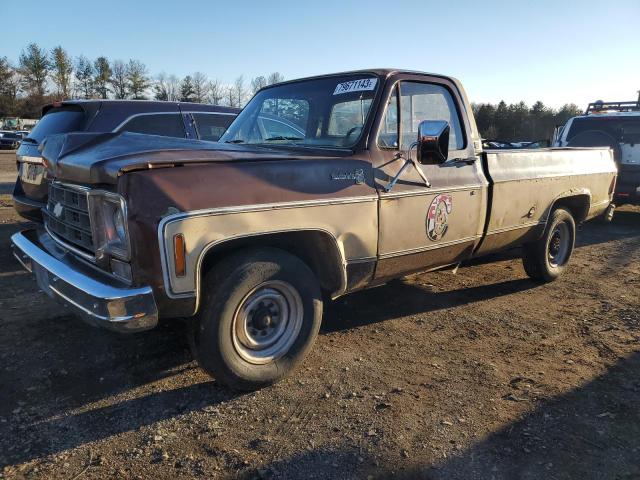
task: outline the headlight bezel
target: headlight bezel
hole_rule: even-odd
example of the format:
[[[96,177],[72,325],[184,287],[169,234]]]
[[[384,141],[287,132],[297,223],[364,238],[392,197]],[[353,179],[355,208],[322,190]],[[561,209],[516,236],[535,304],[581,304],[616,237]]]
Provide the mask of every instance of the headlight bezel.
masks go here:
[[[120,194],[101,190],[89,191],[88,203],[91,228],[95,250],[95,258],[99,261],[108,255],[126,262],[131,260],[131,250],[128,223],[127,205],[125,200]],[[122,233],[116,225],[115,216],[120,213],[122,220]]]

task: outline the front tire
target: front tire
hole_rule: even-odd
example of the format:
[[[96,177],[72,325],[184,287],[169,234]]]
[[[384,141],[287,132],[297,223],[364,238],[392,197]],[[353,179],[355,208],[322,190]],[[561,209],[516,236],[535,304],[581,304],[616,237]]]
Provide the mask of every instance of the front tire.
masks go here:
[[[558,278],[566,269],[574,248],[576,227],[574,219],[570,212],[562,208],[557,208],[551,214],[543,237],[536,241],[523,245],[523,262],[524,268],[529,277],[540,282],[551,282]]]
[[[320,286],[314,274],[305,263],[298,258],[282,250],[274,248],[256,248],[236,253],[213,267],[206,275],[203,281],[203,302],[197,317],[195,337],[195,348],[198,361],[202,368],[223,384],[238,390],[254,390],[276,382],[285,376],[300,363],[313,344],[320,326],[322,314],[322,303]]]

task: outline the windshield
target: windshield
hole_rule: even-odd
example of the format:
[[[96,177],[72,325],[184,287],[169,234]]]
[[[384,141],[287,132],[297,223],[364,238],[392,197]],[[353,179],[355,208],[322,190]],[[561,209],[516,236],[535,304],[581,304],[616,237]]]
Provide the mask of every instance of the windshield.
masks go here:
[[[84,129],[84,112],[80,107],[70,106],[65,106],[57,108],[53,108],[46,113],[38,122],[27,137],[40,143],[48,135],[78,131]]]
[[[356,144],[362,134],[363,128],[366,123],[379,82],[377,77],[372,75],[354,74],[302,81],[269,88],[257,93],[221,138],[220,142],[251,144],[277,145],[290,144],[302,146],[335,147],[350,147]]]

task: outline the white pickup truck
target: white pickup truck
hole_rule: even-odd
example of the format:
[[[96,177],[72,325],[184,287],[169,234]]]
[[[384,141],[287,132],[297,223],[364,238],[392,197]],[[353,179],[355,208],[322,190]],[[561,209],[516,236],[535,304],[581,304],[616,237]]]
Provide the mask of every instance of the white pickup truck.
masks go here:
[[[623,102],[604,102],[600,101],[589,104],[585,114],[572,118],[567,122],[554,143],[558,147],[607,147],[613,150],[615,160],[619,169],[614,199],[616,205],[628,203],[640,204],[640,100]]]

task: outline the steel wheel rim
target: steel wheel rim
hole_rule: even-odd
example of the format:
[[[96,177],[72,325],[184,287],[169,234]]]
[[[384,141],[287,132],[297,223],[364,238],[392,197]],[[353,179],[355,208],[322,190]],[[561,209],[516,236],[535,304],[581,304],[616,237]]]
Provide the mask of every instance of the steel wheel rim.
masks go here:
[[[273,280],[264,283],[256,287],[243,298],[235,312],[232,327],[232,338],[235,349],[242,359],[253,364],[264,364],[274,361],[287,353],[297,338],[301,328],[303,317],[303,308],[301,296],[295,288],[287,282]]]
[[[548,260],[550,265],[556,267],[564,265],[567,260],[570,247],[570,233],[569,228],[565,221],[555,226],[550,236],[548,247]]]

